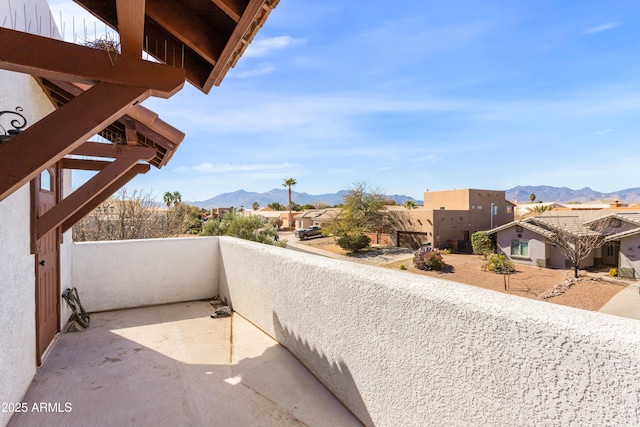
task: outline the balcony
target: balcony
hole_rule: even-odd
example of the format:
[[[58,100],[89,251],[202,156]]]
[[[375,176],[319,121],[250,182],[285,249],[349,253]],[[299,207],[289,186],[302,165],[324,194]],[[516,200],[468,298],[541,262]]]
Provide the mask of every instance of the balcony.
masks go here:
[[[94,313],[90,330],[60,335],[26,397],[28,404],[44,402],[73,405],[71,413],[31,413],[14,417],[9,425],[129,425],[134,424],[167,425],[393,425],[634,425],[640,417],[640,331],[637,321],[519,298],[454,283],[301,253],[225,237],[89,243],[73,244],[71,283],[78,288],[85,307]],[[233,318],[210,319],[211,308],[205,300],[219,294],[235,311]]]

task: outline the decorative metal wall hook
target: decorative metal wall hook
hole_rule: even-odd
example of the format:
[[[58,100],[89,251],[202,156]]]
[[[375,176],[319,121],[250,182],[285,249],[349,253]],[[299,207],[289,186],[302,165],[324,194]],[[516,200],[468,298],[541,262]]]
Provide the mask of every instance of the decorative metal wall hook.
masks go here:
[[[14,111],[8,110],[0,111],[0,144],[6,142],[19,133],[27,126],[27,121],[23,114],[21,114],[24,108],[17,106]]]

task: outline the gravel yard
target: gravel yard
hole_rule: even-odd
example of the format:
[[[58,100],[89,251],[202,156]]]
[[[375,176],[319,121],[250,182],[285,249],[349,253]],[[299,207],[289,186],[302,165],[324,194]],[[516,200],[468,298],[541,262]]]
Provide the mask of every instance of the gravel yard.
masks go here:
[[[573,276],[572,271],[543,268],[516,264],[517,272],[507,276],[483,271],[481,267],[487,262],[480,256],[467,254],[451,254],[443,256],[444,261],[449,267],[445,271],[437,272],[422,271],[415,268],[412,263],[413,251],[400,248],[373,248],[354,254],[347,254],[335,244],[332,238],[320,238],[304,242],[303,244],[344,256],[354,261],[400,270],[400,265],[405,265],[407,274],[420,274],[453,281],[496,291],[538,300],[542,294],[551,290]],[[626,287],[626,283],[611,279],[603,280],[581,271],[581,280],[560,295],[547,298],[548,302],[565,305],[588,310],[597,311],[615,295]]]

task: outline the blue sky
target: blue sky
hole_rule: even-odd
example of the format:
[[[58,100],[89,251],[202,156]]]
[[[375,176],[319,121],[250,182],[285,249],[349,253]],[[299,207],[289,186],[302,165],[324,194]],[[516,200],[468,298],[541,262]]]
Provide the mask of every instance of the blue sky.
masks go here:
[[[180,191],[185,200],[200,200],[241,189],[260,192],[279,187],[289,176],[297,179],[296,191],[318,194],[336,192],[362,180],[388,193],[404,194],[421,199],[423,191],[462,188],[508,189],[517,185],[547,185],[580,188],[587,186],[603,193],[638,186],[640,111],[640,1],[503,0],[467,1],[363,0],[341,1],[282,0],[234,69],[206,96],[189,85],[170,99],[149,99],[143,104],[160,114],[161,118],[186,133],[186,138],[168,166],[134,179],[127,187],[155,192]],[[71,14],[79,18],[66,0],[54,0],[49,2],[56,20],[61,10],[68,29]]]

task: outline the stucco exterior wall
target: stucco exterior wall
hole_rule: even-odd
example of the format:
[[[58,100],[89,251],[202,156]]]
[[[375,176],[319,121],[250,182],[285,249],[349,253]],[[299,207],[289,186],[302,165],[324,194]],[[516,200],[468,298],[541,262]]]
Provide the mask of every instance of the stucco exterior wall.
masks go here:
[[[194,300],[209,298],[218,294],[218,249],[217,238],[195,237],[187,238],[89,242],[73,243],[72,252],[72,283],[78,290],[82,304],[87,311],[99,311]]]
[[[23,187],[0,203],[0,241],[2,245],[0,252],[0,287],[2,294],[0,302],[0,372],[0,402],[19,402],[26,391],[36,371],[35,298],[35,258],[30,253],[30,229],[29,214],[30,198],[29,185]],[[5,425],[12,414],[0,412],[0,425]]]
[[[20,402],[36,371],[35,290],[35,257],[31,254],[30,239],[30,194],[29,185],[25,185],[0,203],[0,287],[2,294],[0,301],[0,381],[0,403]],[[27,75],[0,70],[0,110],[15,111],[16,107],[22,107],[22,112],[29,126],[51,112],[53,107],[33,78]],[[25,20],[33,34],[38,26],[43,33],[56,34],[56,30],[50,28],[49,10],[46,1],[42,0],[23,1],[13,0],[9,2],[0,2],[0,25],[22,31],[26,31]],[[6,425],[12,413],[0,411],[0,425]],[[63,258],[61,268],[64,269],[65,258]],[[5,116],[2,123],[7,124]]]
[[[477,231],[488,230],[513,221],[514,215],[512,205],[505,200],[505,191],[472,189],[430,192],[424,193],[424,210],[432,212],[433,226],[428,231],[432,232],[434,245],[439,247],[452,246],[454,250],[461,250],[465,248],[457,248],[458,241],[467,241],[467,250],[471,251],[471,235]],[[492,204],[495,208],[495,214],[492,216]]]
[[[550,263],[551,259],[547,254],[547,248],[550,246],[545,243],[546,239],[538,234],[524,228],[521,232],[517,232],[515,225],[505,230],[498,232],[496,240],[497,248],[497,252],[506,256],[513,261],[521,264],[532,265],[538,265],[536,260],[549,258]],[[529,257],[519,257],[511,256],[511,242],[513,239],[528,240],[529,253]]]
[[[624,268],[632,268],[634,271],[634,278],[640,278],[640,235],[636,235],[625,238],[620,241],[620,248],[619,267]]]
[[[235,310],[285,345],[367,425],[634,425],[640,417],[640,332],[635,321],[502,294],[451,282],[329,259],[225,237],[220,237],[220,293],[230,300]]]

